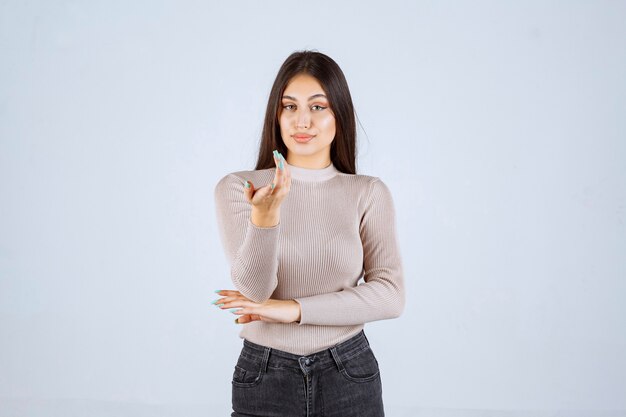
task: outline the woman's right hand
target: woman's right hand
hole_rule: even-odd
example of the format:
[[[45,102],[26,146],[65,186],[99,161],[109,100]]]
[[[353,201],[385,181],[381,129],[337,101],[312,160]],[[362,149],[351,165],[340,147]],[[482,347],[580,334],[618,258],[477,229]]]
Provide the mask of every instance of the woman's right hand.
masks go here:
[[[257,188],[249,181],[250,188],[244,187],[244,193],[248,202],[252,205],[253,219],[255,223],[254,217],[261,219],[268,219],[270,223],[278,223],[277,219],[280,211],[280,205],[289,192],[291,184],[291,174],[287,163],[283,156],[278,152],[274,150],[274,159],[276,166],[275,176],[271,183],[261,187]],[[266,224],[258,224],[262,226],[269,226]],[[258,221],[265,223],[263,220]]]

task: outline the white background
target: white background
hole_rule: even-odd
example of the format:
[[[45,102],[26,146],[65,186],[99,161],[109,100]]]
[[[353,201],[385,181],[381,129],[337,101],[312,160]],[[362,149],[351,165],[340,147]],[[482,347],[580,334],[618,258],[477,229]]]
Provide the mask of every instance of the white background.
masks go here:
[[[399,319],[366,323],[366,333],[380,362],[387,416],[626,416],[626,1],[331,2],[245,1],[0,1],[0,10],[0,416],[226,416],[230,411],[230,379],[242,343],[232,315],[212,307],[215,289],[233,288],[217,229],[213,197],[214,184],[228,172],[254,168],[268,92],[280,65],[293,50],[314,49],[333,57],[347,76],[360,123],[358,173],[381,177],[394,195],[407,290],[407,307]]]

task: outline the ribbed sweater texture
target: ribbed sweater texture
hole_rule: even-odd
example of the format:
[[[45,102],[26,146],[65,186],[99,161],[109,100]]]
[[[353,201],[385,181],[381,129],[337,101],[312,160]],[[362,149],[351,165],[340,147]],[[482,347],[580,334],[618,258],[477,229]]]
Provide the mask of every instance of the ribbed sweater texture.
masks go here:
[[[249,179],[257,188],[266,185],[273,180],[276,168],[233,172],[220,179],[215,187],[214,193],[219,234],[230,266],[231,278],[235,289],[254,302],[261,303],[269,299],[293,299],[301,305],[301,319],[299,323],[273,323],[258,321],[243,324],[239,336],[255,343],[299,355],[308,355],[345,341],[362,330],[364,323],[399,317],[404,310],[405,292],[402,262],[397,237],[394,203],[389,189],[380,178],[366,175],[341,173],[332,163],[323,169],[311,169],[289,165],[292,181],[290,191],[281,203],[279,223],[273,227],[259,227],[251,222],[251,206],[244,194],[244,182]]]

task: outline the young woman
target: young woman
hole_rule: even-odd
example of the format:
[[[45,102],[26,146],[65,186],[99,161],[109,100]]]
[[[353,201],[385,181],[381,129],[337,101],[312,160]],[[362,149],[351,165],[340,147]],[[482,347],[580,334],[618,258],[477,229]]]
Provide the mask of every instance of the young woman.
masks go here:
[[[244,342],[232,378],[232,417],[249,416],[384,416],[381,377],[377,360],[364,333],[364,323],[399,317],[404,309],[405,297],[402,264],[396,235],[395,210],[389,188],[377,177],[355,174],[356,130],[355,114],[348,86],[343,73],[335,61],[320,52],[302,51],[291,54],[280,68],[269,96],[256,169],[230,173],[220,179],[215,188],[215,199],[220,235],[231,269],[231,277],[236,290],[215,291],[221,296],[212,303],[238,316],[235,322],[243,325],[240,335]]]

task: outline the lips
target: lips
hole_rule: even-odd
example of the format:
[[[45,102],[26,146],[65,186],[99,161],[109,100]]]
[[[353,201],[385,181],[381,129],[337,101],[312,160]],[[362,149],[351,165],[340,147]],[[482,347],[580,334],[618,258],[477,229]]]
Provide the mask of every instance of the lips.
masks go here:
[[[312,135],[300,134],[295,134],[297,135],[293,135],[294,140],[299,143],[306,143],[310,141],[313,137]]]

